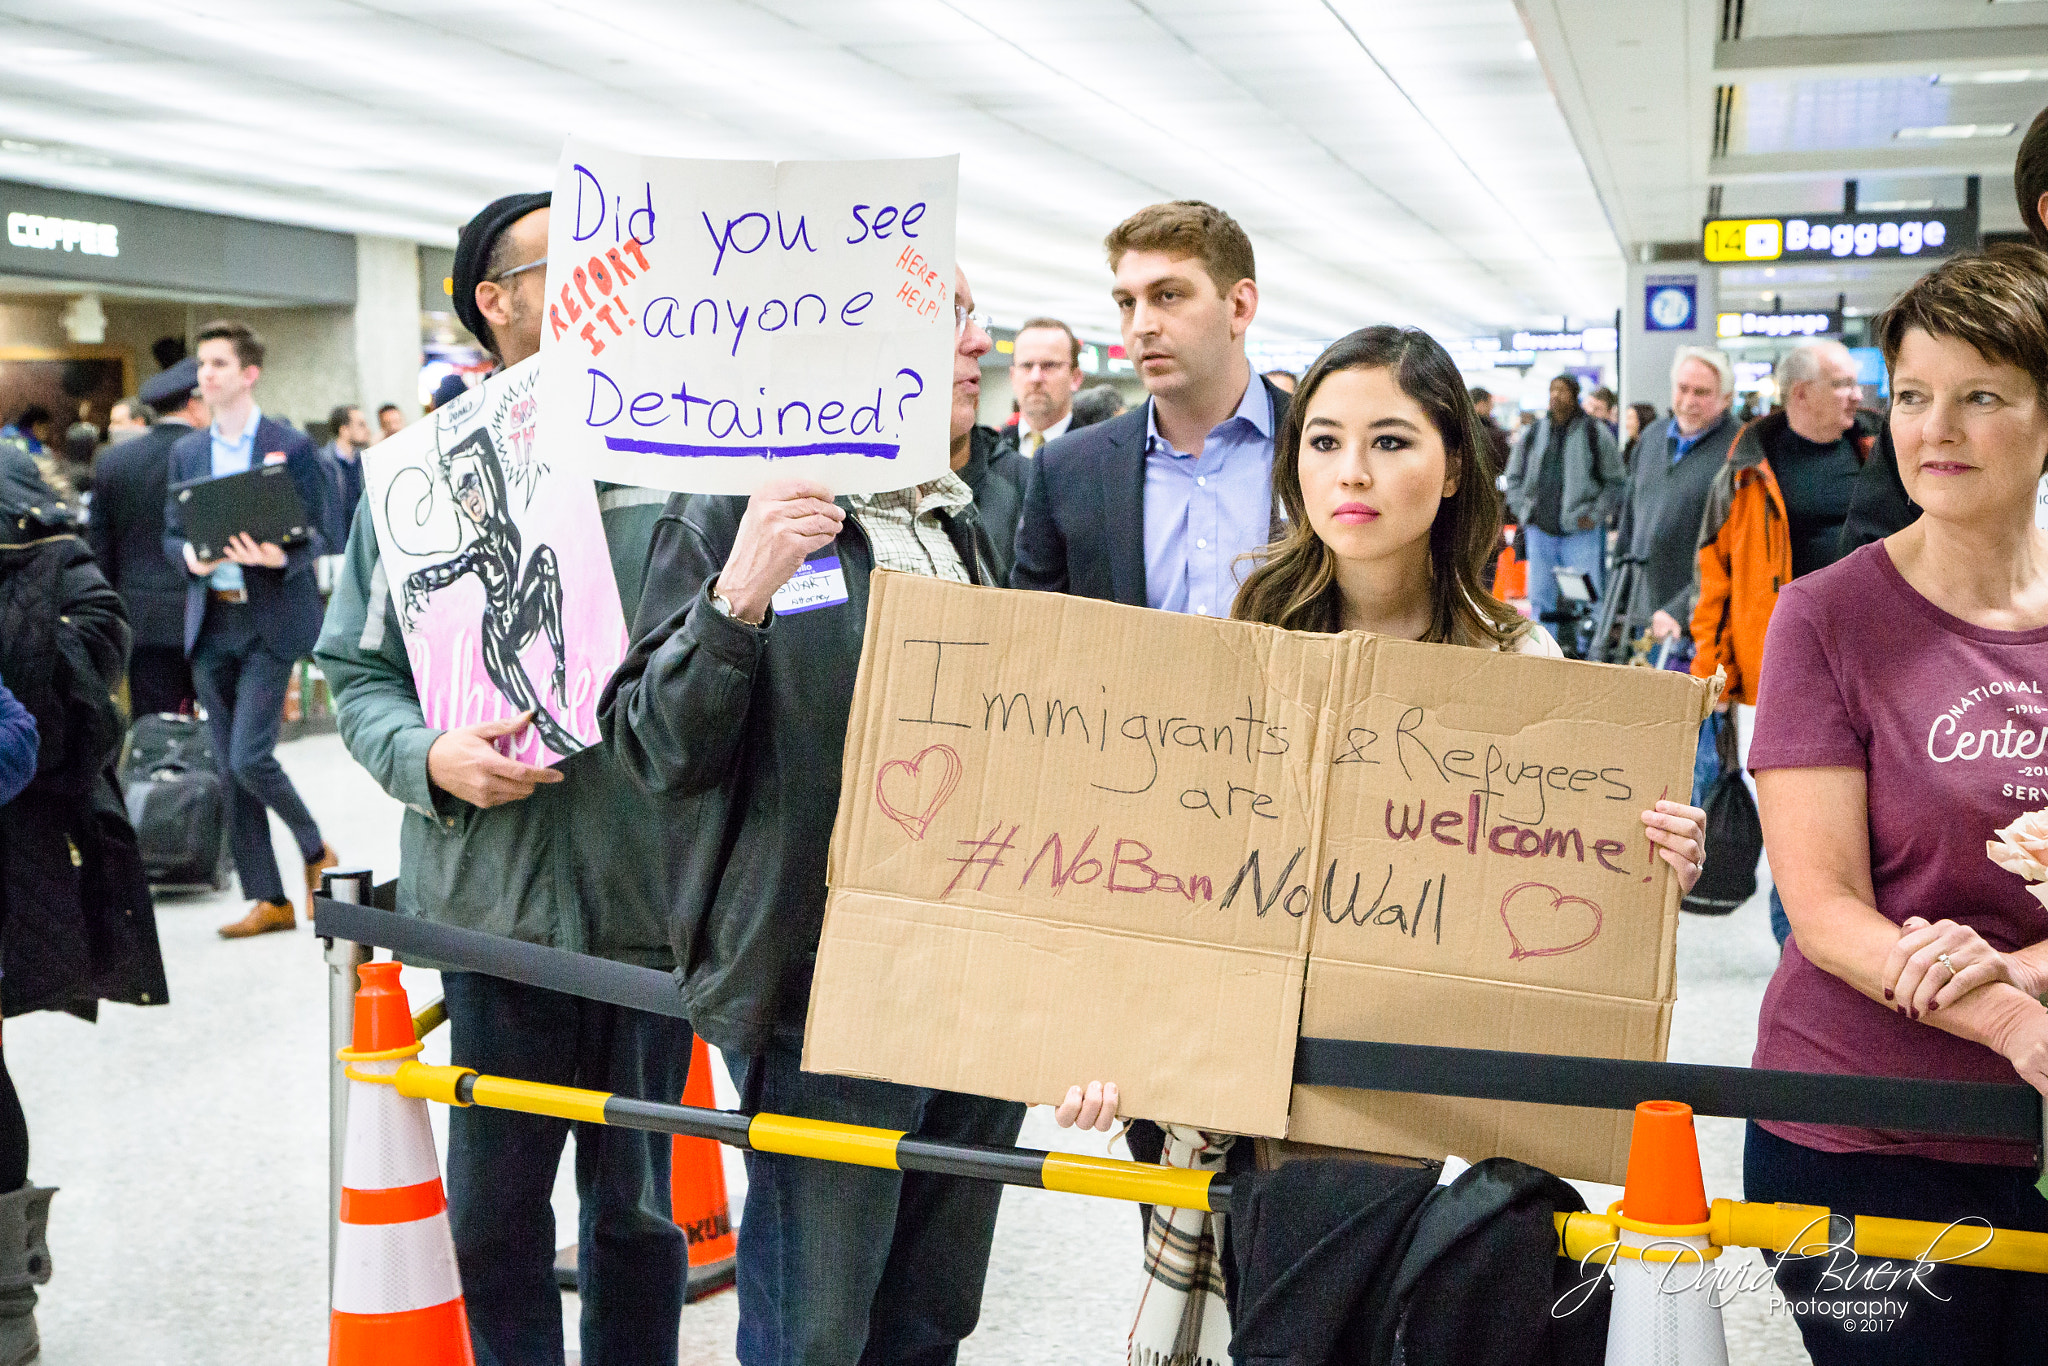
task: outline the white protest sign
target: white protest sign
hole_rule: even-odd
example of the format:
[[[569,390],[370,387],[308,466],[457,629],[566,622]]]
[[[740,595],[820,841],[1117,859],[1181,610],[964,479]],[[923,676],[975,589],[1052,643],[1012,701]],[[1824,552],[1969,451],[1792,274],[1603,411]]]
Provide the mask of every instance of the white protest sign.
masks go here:
[[[955,323],[954,258],[957,159],[778,163],[637,156],[571,137],[561,153],[550,224],[540,443],[556,461],[602,480],[688,492],[745,494],[778,474],[815,478],[838,494],[886,491],[921,483],[948,470]]]

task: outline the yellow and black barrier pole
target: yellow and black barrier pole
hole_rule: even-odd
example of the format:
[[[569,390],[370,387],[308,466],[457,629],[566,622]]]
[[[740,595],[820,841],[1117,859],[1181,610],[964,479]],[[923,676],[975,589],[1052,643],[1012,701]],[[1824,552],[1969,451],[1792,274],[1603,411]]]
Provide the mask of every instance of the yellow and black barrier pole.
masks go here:
[[[406,1061],[392,1074],[348,1073],[354,1080],[395,1085],[400,1094],[455,1106],[478,1105],[578,1121],[710,1139],[738,1148],[893,1170],[929,1172],[1092,1196],[1226,1213],[1232,1189],[1214,1174],[1077,1154],[934,1141],[897,1131],[765,1113],[753,1115],[635,1099],[615,1094],[478,1074],[470,1069]],[[1742,1246],[1818,1257],[1837,1247],[1872,1256],[2048,1274],[2048,1234],[1861,1216],[1835,1216],[1823,1207],[1748,1203],[1714,1199],[1706,1236],[1715,1247]],[[1614,1215],[1582,1212],[1556,1215],[1560,1253],[1576,1261],[1606,1262],[1620,1235]]]
[[[745,1150],[815,1158],[884,1169],[954,1175],[1056,1191],[1221,1212],[1227,1207],[1228,1184],[1214,1181],[1214,1174],[1077,1154],[934,1141],[898,1131],[763,1113],[752,1115],[635,1099],[610,1093],[483,1075],[465,1068],[405,1062],[391,1075],[348,1073],[355,1080],[393,1084],[402,1095],[457,1106],[479,1105],[565,1119],[710,1139]]]

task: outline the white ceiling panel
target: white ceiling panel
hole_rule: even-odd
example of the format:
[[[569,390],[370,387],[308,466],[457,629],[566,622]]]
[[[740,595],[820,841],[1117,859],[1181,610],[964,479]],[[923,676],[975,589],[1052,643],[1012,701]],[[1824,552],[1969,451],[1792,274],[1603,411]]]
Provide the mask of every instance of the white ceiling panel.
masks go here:
[[[568,132],[651,151],[719,157],[880,157],[957,151],[962,157],[961,257],[999,321],[1052,311],[1101,336],[1114,328],[1100,238],[1122,216],[1159,198],[1209,198],[1247,225],[1260,261],[1262,332],[1314,337],[1385,319],[1459,332],[1610,313],[1618,301],[1621,246],[1513,0],[924,0],[616,0],[603,6],[524,0],[0,0],[0,175],[175,204],[440,243],[488,196],[545,182]]]

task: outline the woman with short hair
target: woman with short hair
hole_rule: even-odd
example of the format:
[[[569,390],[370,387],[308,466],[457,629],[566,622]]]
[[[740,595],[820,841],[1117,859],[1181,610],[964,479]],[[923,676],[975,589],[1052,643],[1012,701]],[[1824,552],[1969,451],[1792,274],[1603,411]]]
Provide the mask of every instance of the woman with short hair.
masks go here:
[[[1754,1064],[1769,1069],[2011,1083],[2017,1077],[2048,1094],[2048,912],[2021,877],[1985,856],[1996,831],[2047,801],[2048,702],[2048,536],[2033,527],[2035,489],[2048,461],[2048,257],[2030,247],[1950,259],[1906,291],[1876,327],[1893,391],[1890,421],[1903,481],[1924,514],[1915,523],[1785,587],[1766,638],[1750,767],[1757,779],[1766,847],[1793,931],[1763,1002]],[[1747,1199],[1820,1204],[1837,1212],[2048,1231],[2031,1144],[1913,1132],[1905,1121],[1890,1129],[1753,1121],[1744,1153]],[[1779,1260],[1777,1275],[1815,1362],[2048,1362],[2048,1292],[2039,1276],[1945,1266],[1888,1276],[1823,1279],[1824,1259]],[[1902,1314],[1837,1317],[1829,1300],[1903,1303]]]

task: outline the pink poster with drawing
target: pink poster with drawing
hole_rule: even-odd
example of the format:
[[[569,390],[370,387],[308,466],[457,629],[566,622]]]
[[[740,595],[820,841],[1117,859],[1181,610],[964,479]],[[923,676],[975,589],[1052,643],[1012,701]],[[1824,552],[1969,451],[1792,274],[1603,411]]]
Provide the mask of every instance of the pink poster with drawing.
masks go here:
[[[532,724],[497,745],[522,762],[545,766],[598,741],[597,699],[627,650],[627,630],[608,554],[593,482],[556,467],[536,445],[539,366],[532,359],[497,375],[363,454],[364,472],[388,594],[397,612],[427,724],[448,730],[533,712]]]

